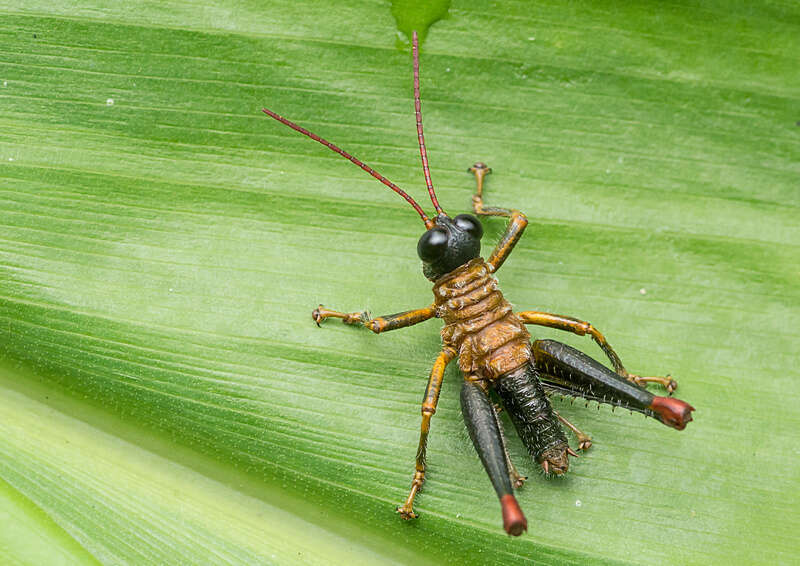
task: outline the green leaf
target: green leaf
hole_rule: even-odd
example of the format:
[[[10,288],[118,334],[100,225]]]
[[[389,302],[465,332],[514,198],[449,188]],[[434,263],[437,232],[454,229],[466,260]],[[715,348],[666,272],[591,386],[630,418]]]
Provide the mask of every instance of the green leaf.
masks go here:
[[[511,540],[502,531],[497,501],[464,429],[458,405],[459,372],[449,369],[429,444],[430,472],[414,523],[402,522],[394,511],[410,485],[426,376],[440,346],[437,321],[381,336],[330,322],[317,329],[309,313],[317,305],[382,314],[431,303],[430,285],[421,275],[414,247],[423,227],[408,205],[347,161],[259,113],[264,105],[346,148],[424,202],[412,102],[410,51],[396,46],[398,28],[428,24],[442,15],[434,9],[416,21],[413,6],[311,0],[264,3],[0,2],[0,562],[13,564],[172,563],[355,564],[790,563],[800,549],[800,454],[797,448],[800,272],[800,74],[800,12],[796,5],[764,2],[657,5],[649,2],[552,4],[457,2],[428,31],[422,50],[423,111],[434,184],[447,212],[467,211],[474,185],[465,169],[478,159],[493,166],[486,203],[522,209],[532,224],[498,276],[504,293],[519,309],[549,310],[590,320],[608,337],[630,369],[645,374],[671,373],[679,380],[678,396],[696,406],[695,421],[680,434],[638,415],[554,404],[593,437],[596,445],[559,480],[544,479],[514,437],[511,456],[531,478],[517,496],[529,519],[529,534]],[[556,337],[599,357],[602,353],[585,338],[533,329],[537,336]],[[484,254],[501,235],[503,221],[487,220]]]

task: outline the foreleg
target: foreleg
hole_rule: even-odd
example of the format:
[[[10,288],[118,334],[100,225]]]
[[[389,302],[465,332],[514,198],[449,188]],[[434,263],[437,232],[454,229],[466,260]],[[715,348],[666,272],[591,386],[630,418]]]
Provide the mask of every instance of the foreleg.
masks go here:
[[[486,216],[502,216],[510,218],[506,231],[487,261],[495,273],[507,258],[522,235],[528,223],[526,216],[519,210],[484,206],[482,193],[484,177],[491,172],[491,169],[482,163],[477,162],[468,170],[475,175],[477,185],[476,192],[473,198],[473,210],[477,215]]]
[[[414,325],[434,317],[436,313],[434,304],[420,309],[410,310],[395,314],[372,318],[367,311],[347,313],[329,310],[320,305],[312,313],[312,318],[318,325],[327,318],[337,318],[342,319],[343,323],[354,325],[361,324],[377,334],[384,332]]]

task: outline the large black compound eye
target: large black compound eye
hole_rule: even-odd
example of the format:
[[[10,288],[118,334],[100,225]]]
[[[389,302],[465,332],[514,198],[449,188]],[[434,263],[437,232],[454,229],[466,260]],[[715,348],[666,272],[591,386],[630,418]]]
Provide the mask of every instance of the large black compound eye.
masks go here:
[[[468,233],[476,239],[480,239],[483,234],[483,229],[481,224],[477,218],[469,214],[460,214],[453,219],[453,223],[460,229]]]
[[[448,237],[446,229],[435,227],[425,232],[420,238],[417,249],[418,255],[422,261],[430,263],[440,258],[448,248]]]

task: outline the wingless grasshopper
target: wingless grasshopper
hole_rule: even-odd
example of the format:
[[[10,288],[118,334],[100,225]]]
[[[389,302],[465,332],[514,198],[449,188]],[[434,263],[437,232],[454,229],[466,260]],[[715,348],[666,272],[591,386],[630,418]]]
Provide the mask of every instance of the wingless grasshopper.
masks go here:
[[[442,349],[432,368],[422,406],[422,424],[412,484],[407,500],[396,509],[404,520],[416,518],[412,504],[425,479],[426,447],[431,418],[435,413],[446,366],[456,358],[464,378],[461,394],[462,411],[469,434],[500,500],[505,532],[517,536],[527,529],[527,521],[513,494],[513,487],[520,487],[526,478],[520,475],[510,460],[498,411],[489,394],[495,391],[532,458],[541,465],[546,475],[561,475],[569,469],[569,456],[578,456],[568,445],[561,422],[577,436],[579,450],[591,447],[590,438],[552,409],[547,394],[556,393],[623,407],[645,414],[681,431],[691,419],[692,406],[673,397],[655,396],[646,389],[647,383],[657,383],[671,394],[678,385],[669,377],[642,377],[628,372],[604,336],[590,323],[566,316],[536,311],[514,312],[499,289],[495,276],[528,225],[525,214],[517,210],[484,205],[483,182],[491,170],[484,163],[475,163],[468,171],[474,175],[477,187],[473,199],[473,211],[480,216],[509,217],[507,229],[487,260],[479,257],[483,227],[476,217],[466,213],[450,218],[439,205],[431,179],[423,133],[420,104],[418,39],[415,31],[412,41],[415,113],[424,178],[436,215],[430,219],[416,201],[392,182],[340,148],[266,108],[265,114],[322,144],[359,166],[408,201],[424,221],[426,230],[416,246],[425,277],[433,282],[434,303],[422,308],[374,318],[366,312],[342,313],[319,306],[311,315],[317,324],[329,318],[340,318],[345,324],[363,325],[377,334],[414,325],[435,317],[443,319]],[[540,325],[591,337],[609,358],[613,371],[582,352],[554,340],[532,340],[525,325]]]

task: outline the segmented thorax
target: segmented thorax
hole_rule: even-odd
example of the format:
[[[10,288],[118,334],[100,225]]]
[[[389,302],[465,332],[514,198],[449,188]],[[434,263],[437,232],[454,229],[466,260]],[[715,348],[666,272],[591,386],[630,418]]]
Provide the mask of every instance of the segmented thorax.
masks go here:
[[[437,281],[433,289],[438,316],[446,322],[441,332],[444,343],[455,349],[459,357],[459,366],[466,376],[493,380],[531,360],[530,336],[520,319],[512,312],[512,308],[498,289],[497,280],[492,276],[490,266],[481,258],[476,258]]]

